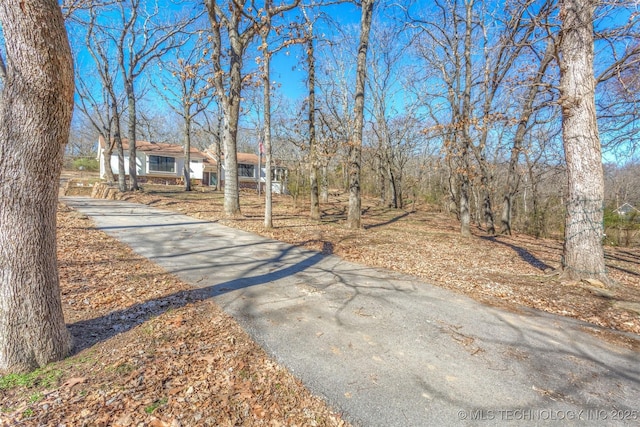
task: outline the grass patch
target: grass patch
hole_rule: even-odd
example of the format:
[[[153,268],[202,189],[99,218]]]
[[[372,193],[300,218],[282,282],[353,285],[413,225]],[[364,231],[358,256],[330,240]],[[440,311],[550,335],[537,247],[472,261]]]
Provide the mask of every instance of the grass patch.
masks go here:
[[[11,374],[0,377],[0,390],[6,390],[19,387],[32,388],[37,386],[39,387],[48,388],[57,383],[64,373],[61,370],[48,368],[41,368],[29,373]]]
[[[153,403],[144,409],[145,413],[150,414],[152,414],[155,410],[161,406],[166,405],[168,401],[168,398],[164,398],[157,400]]]
[[[36,403],[43,399],[44,395],[40,392],[39,392],[32,394],[29,398],[29,403],[34,404],[32,403]]]
[[[133,365],[126,363],[121,363],[113,368],[114,372],[118,374],[123,375],[129,374],[135,370],[135,368]]]

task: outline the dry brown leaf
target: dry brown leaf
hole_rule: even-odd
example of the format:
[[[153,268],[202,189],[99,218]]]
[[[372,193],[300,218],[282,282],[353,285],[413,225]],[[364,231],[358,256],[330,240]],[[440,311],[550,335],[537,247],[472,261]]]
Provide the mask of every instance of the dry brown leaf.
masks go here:
[[[170,426],[170,424],[159,419],[154,417],[149,423],[149,426],[152,427],[166,427]]]
[[[61,387],[66,388],[71,388],[78,384],[85,383],[86,381],[86,377],[72,377],[74,378],[70,378],[64,382],[61,386]]]

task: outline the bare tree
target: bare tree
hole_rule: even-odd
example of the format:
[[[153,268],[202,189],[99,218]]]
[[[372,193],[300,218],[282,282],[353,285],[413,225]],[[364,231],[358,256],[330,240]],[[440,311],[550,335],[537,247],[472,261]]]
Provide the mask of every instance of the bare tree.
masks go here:
[[[69,141],[65,149],[65,157],[69,156],[73,157],[86,158],[96,157],[97,152],[96,147],[96,140],[98,140],[98,133],[89,120],[82,114],[74,114],[71,125]]]
[[[217,192],[221,190],[222,165],[223,127],[223,114],[219,103],[215,103],[216,109],[213,111],[206,109],[201,113],[202,120],[198,125],[205,135],[209,135],[212,139],[212,144],[208,144],[209,146],[213,146],[213,153],[216,164],[216,178],[215,188]]]
[[[0,19],[7,61],[0,59],[0,77],[2,84],[0,95],[0,210],[0,327],[0,370],[7,372],[29,370],[63,358],[71,350],[71,339],[65,325],[60,295],[56,247],[56,214],[58,198],[58,183],[62,166],[64,147],[68,139],[73,107],[74,82],[72,57],[60,8],[54,0],[5,0],[0,5]]]
[[[430,107],[430,116],[437,123],[442,137],[446,160],[449,170],[449,189],[452,201],[456,206],[456,210],[463,236],[470,236],[470,202],[472,170],[471,165],[471,127],[473,119],[472,90],[474,68],[472,61],[474,18],[473,9],[475,0],[465,0],[461,2],[455,0],[451,2],[435,1],[433,12],[439,19],[425,19],[409,18],[409,21],[421,32],[420,43],[416,46],[419,54],[424,60],[438,71],[443,87],[441,91],[433,94],[427,94],[427,98],[439,98],[446,102],[446,110],[438,111]]]
[[[355,71],[352,67],[355,62],[353,52],[357,44],[357,37],[354,41],[349,34],[343,33],[339,39],[327,40],[325,48],[314,51],[318,56],[318,61],[314,61],[315,67],[315,86],[318,90],[314,91],[317,116],[319,120],[316,127],[316,159],[318,163],[320,174],[319,184],[321,201],[326,203],[328,199],[328,169],[330,163],[341,165],[343,176],[341,181],[344,188],[348,188],[347,163],[349,141],[353,140],[354,122],[354,89],[350,79],[351,75]]]
[[[306,41],[307,74],[307,83],[308,95],[307,99],[308,115],[309,141],[309,157],[310,179],[310,218],[316,220],[320,220],[320,205],[319,194],[318,171],[318,152],[316,118],[316,60],[314,30],[314,23],[310,18],[306,8],[302,7],[305,21],[303,25],[304,29],[304,37]]]
[[[137,120],[136,103],[138,98],[135,88],[135,83],[148,66],[171,50],[185,43],[185,38],[178,37],[185,29],[199,18],[199,14],[177,21],[159,22],[160,16],[160,7],[156,4],[148,7],[139,0],[126,0],[118,3],[120,24],[118,33],[113,34],[119,66],[127,99],[129,160],[129,190],[139,190],[137,178],[136,130]]]
[[[492,167],[487,159],[488,138],[491,130],[495,129],[494,123],[499,122],[501,117],[504,117],[510,103],[505,99],[500,99],[500,94],[504,92],[505,80],[509,77],[514,66],[521,57],[522,50],[529,46],[536,29],[536,19],[527,19],[531,4],[528,0],[523,3],[515,2],[510,4],[506,20],[498,25],[500,13],[482,17],[481,24],[483,39],[484,66],[482,84],[482,89],[480,93],[481,103],[480,117],[476,126],[478,133],[477,144],[471,144],[479,167],[482,196],[482,211],[487,231],[491,235],[495,234],[495,229],[492,202],[492,190],[493,178]],[[541,8],[540,14],[544,14],[548,8],[548,3]],[[501,105],[495,105],[498,101]]]
[[[535,101],[541,89],[544,77],[550,64],[554,57],[555,47],[555,43],[551,38],[547,42],[547,46],[535,72],[528,83],[528,88],[525,94],[517,119],[518,124],[513,139],[508,168],[506,187],[503,198],[502,214],[501,219],[501,234],[511,234],[513,213],[513,198],[516,193],[518,185],[518,176],[517,169],[519,162],[520,155],[523,149],[524,139],[530,128],[530,121],[535,112]]]
[[[356,229],[361,227],[361,176],[362,146],[364,122],[365,89],[366,83],[366,71],[367,66],[366,62],[373,11],[375,0],[362,0],[361,5],[361,11],[360,38],[357,57],[356,82],[356,88],[354,107],[355,125],[354,127],[353,138],[349,145],[349,201],[347,223],[348,228]]]
[[[291,3],[274,7],[271,0],[265,0],[265,14],[261,16],[259,21],[254,20],[255,24],[261,29],[259,30],[261,41],[260,49],[262,53],[262,59],[261,63],[264,110],[264,128],[263,149],[265,153],[265,168],[266,172],[265,187],[265,209],[264,224],[265,228],[273,228],[272,209],[272,176],[271,172],[272,164],[272,155],[271,92],[271,58],[273,54],[285,47],[298,41],[291,39],[281,42],[276,43],[275,47],[270,47],[269,38],[273,29],[273,17],[297,7],[299,0],[295,0]],[[261,171],[258,171],[258,185],[261,186],[260,177]],[[282,28],[276,28],[276,33],[280,33]]]
[[[563,260],[564,275],[572,279],[590,278],[609,283],[605,268],[603,244],[603,228],[604,184],[600,142],[596,118],[593,37],[593,19],[596,0],[564,0],[560,2],[561,32],[559,36],[560,92],[560,104],[562,108],[562,128],[568,179],[568,193]]]
[[[243,81],[243,63],[245,53],[249,45],[258,34],[261,28],[260,22],[271,23],[272,18],[292,8],[290,4],[275,6],[268,1],[264,8],[258,9],[247,6],[245,0],[239,1],[228,1],[221,6],[217,0],[205,0],[212,32],[211,45],[212,43],[211,55],[214,71],[213,83],[216,89],[216,94],[224,115],[224,131],[223,136],[225,171],[224,200],[224,208],[226,216],[234,216],[240,214],[237,156],[238,125]]]
[[[244,13],[245,2],[229,1],[221,7],[217,0],[205,0],[212,32],[212,45],[211,54],[214,70],[214,83],[218,100],[222,108],[224,118],[223,143],[225,171],[224,198],[224,209],[227,216],[240,215],[237,151],[237,145],[238,125],[243,77],[243,62],[246,49],[257,33],[257,29],[252,22],[247,20]],[[228,63],[227,72],[224,68],[225,58]],[[228,49],[223,43],[223,36],[228,44]]]
[[[88,51],[94,62],[99,77],[103,92],[102,104],[106,107],[101,113],[101,120],[93,125],[102,127],[101,131],[105,140],[105,149],[103,153],[103,161],[106,167],[111,170],[111,156],[115,147],[118,154],[118,187],[121,192],[126,191],[125,170],[125,159],[121,136],[121,125],[122,103],[117,94],[116,83],[117,65],[111,63],[111,56],[108,49],[110,37],[104,28],[97,23],[98,8],[90,7],[90,20],[85,25],[87,29],[85,42]],[[86,85],[84,79],[79,79],[80,110],[90,110],[91,101],[85,103],[86,99],[95,99],[92,89]]]
[[[206,55],[205,39],[202,35],[197,38],[194,45],[186,45],[175,52],[175,60],[163,62],[162,67],[165,72],[162,86],[155,85],[158,93],[176,114],[182,118],[183,122],[182,131],[184,151],[184,161],[183,174],[185,191],[192,191],[190,174],[192,125],[195,117],[207,108],[213,100],[213,92],[210,86],[210,73],[205,70],[209,64]]]
[[[378,143],[375,157],[381,201],[387,206],[403,209],[403,177],[406,164],[420,138],[407,139],[419,119],[417,112],[418,97],[411,98],[406,88],[407,70],[402,60],[409,46],[409,40],[403,40],[403,33],[400,28],[380,24],[373,37],[374,43],[377,48],[372,50],[369,81],[372,113],[373,118],[372,129]]]
[[[596,81],[596,104],[598,119],[598,126],[604,150],[627,159],[640,151],[639,137],[640,130],[640,21],[636,18],[640,12],[640,3],[632,0],[618,0],[609,2],[599,2],[594,16],[594,39],[596,60],[593,62]]]

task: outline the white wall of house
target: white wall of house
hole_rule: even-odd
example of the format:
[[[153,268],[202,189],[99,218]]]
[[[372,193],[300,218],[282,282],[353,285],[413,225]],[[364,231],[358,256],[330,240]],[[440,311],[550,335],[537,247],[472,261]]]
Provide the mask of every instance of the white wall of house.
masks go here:
[[[205,165],[203,159],[192,159],[190,165],[191,163],[190,169],[191,177],[194,179],[203,179],[203,174]]]
[[[203,175],[204,167],[203,159],[196,158],[190,160],[190,179],[203,179]],[[180,177],[183,176],[184,167],[185,159],[178,157],[176,160],[176,176]]]
[[[162,176],[181,177],[183,173],[184,162],[184,158],[168,156],[161,156],[174,158],[174,172],[151,171],[149,164],[149,154],[139,151],[136,153],[137,161],[137,172],[138,176]],[[192,179],[203,179],[204,164],[203,159],[197,158],[190,161],[190,171]],[[117,176],[118,173],[118,158],[117,154],[112,154],[111,159],[111,165],[112,169]],[[100,161],[100,178],[106,178],[106,170],[102,153],[99,153]],[[125,174],[128,175],[129,171],[129,156],[127,151],[124,157]]]
[[[142,169],[142,165],[144,161],[144,154],[140,153],[136,153],[137,163],[136,161],[137,169],[137,175],[143,175]],[[111,165],[113,172],[117,175],[119,171],[118,159],[118,155],[114,153],[111,157]],[[125,175],[129,175],[129,157],[128,153],[125,153],[124,158],[124,165]],[[103,172],[101,168],[101,177],[103,177]]]

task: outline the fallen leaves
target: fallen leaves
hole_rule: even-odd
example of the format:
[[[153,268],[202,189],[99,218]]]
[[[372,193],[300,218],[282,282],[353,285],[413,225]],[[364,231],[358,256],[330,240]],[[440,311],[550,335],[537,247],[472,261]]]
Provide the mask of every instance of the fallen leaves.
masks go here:
[[[58,241],[61,288],[65,317],[74,336],[77,352],[66,360],[49,365],[46,372],[61,373],[52,381],[35,380],[24,386],[16,385],[0,392],[0,425],[15,425],[168,426],[174,427],[202,425],[233,426],[304,425],[337,426],[345,425],[339,414],[334,413],[318,398],[313,396],[287,371],[271,360],[230,317],[211,301],[202,299],[189,287],[153,264],[137,256],[125,246],[94,229],[90,221],[61,206],[59,212]]]

